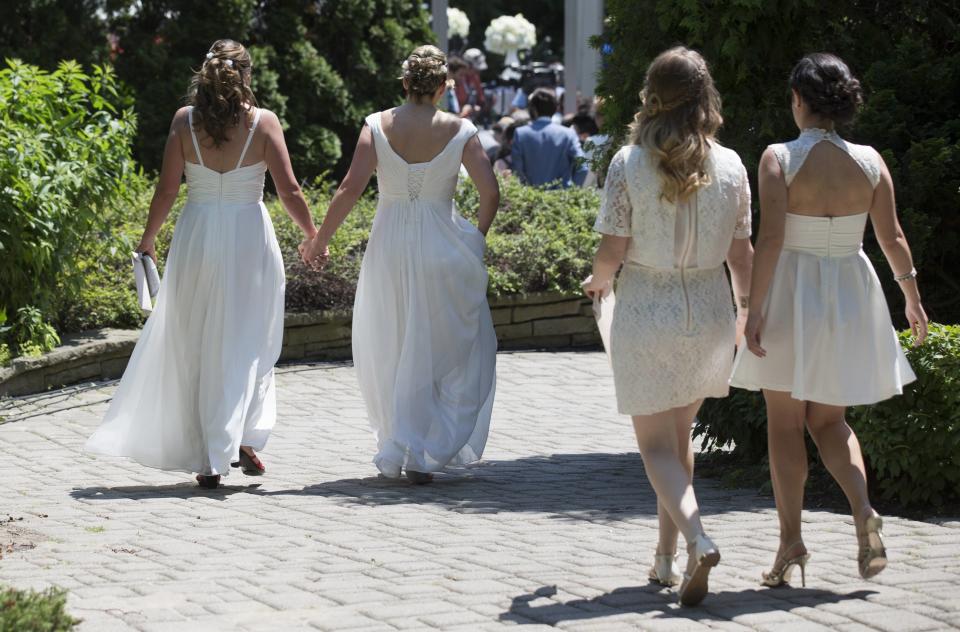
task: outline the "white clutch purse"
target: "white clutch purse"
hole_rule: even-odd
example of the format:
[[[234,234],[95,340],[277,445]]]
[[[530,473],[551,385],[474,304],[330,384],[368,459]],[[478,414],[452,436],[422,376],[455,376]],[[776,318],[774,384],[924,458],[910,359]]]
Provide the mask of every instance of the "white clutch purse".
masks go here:
[[[593,312],[597,323],[600,336],[604,347],[609,357],[610,351],[610,344],[611,330],[616,298],[611,284],[607,286],[602,296],[595,296],[593,300]],[[584,281],[582,285],[586,285],[592,279],[592,275]]]
[[[155,262],[148,254],[133,252],[132,259],[136,289],[139,303],[142,310],[146,315],[153,311],[153,299],[158,294],[160,287],[160,277]]]

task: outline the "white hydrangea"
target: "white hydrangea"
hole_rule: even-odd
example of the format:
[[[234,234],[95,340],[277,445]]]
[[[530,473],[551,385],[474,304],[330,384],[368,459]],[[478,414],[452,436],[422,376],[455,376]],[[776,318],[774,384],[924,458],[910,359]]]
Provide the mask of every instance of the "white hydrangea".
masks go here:
[[[529,49],[536,45],[536,30],[533,24],[524,18],[521,13],[514,16],[505,15],[495,18],[486,29],[484,46],[488,51],[498,54],[505,55],[510,51]]]
[[[458,36],[464,38],[468,36],[470,25],[470,21],[465,12],[457,8],[447,7],[448,35],[452,37]]]

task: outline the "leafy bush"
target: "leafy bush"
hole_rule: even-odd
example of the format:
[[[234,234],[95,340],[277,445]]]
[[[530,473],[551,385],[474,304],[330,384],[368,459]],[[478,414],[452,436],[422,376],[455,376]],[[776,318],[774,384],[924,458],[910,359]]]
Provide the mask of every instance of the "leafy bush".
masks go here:
[[[15,316],[6,337],[12,345],[48,349],[56,336],[44,322],[62,287],[70,294],[83,282],[76,262],[81,249],[108,233],[115,210],[128,200],[137,171],[129,150],[136,129],[132,111],[119,111],[116,79],[109,69],[95,67],[89,75],[73,62],[65,62],[53,73],[12,60],[0,73],[0,162],[0,309]]]
[[[909,332],[900,333],[900,341],[919,380],[906,388],[904,394],[874,405],[850,409],[849,420],[856,432],[870,467],[877,479],[879,493],[883,498],[896,500],[905,505],[937,506],[960,498],[960,326],[932,325],[928,339],[919,347],[912,347]]]
[[[12,588],[2,588],[0,592],[0,632],[68,632],[81,622],[69,615],[65,610],[66,600],[66,591],[58,588],[51,588],[41,592],[31,590],[23,591]]]
[[[599,242],[599,235],[592,229],[599,207],[599,196],[595,190],[578,188],[547,190],[523,185],[515,177],[501,178],[501,206],[487,239],[487,261],[489,273],[489,295],[497,296],[546,291],[580,293],[580,283],[590,272],[594,253]],[[462,214],[475,221],[478,208],[477,191],[468,180],[458,188],[457,201]]]
[[[767,458],[767,419],[764,399],[761,393],[732,387],[727,398],[709,398],[705,400],[695,421],[693,435],[695,439],[702,437],[701,448],[706,451],[731,449],[735,455],[749,462],[759,462]]]
[[[882,151],[894,179],[902,222],[920,271],[928,313],[942,323],[960,320],[960,288],[953,273],[960,265],[960,219],[955,211],[960,204],[960,6],[957,2],[905,0],[893,12],[888,5],[860,0],[833,2],[794,0],[710,4],[691,0],[608,0],[605,32],[593,42],[604,54],[598,90],[604,97],[604,130],[620,139],[638,107],[645,69],[659,52],[680,42],[698,50],[707,58],[723,99],[725,121],[719,140],[739,153],[753,178],[760,155],[768,144],[796,137],[797,131],[788,106],[786,79],[792,66],[806,53],[826,50],[842,56],[861,80],[867,93],[865,107],[851,129],[842,132],[854,141],[873,145]],[[896,321],[902,325],[901,296],[890,274],[880,274]],[[614,141],[607,159],[618,147]]]

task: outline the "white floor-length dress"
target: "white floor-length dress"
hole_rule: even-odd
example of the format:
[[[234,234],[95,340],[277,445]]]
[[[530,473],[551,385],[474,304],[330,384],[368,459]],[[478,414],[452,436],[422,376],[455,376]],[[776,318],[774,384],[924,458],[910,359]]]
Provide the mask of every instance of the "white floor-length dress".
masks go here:
[[[902,393],[904,386],[916,379],[896,336],[883,291],[871,262],[861,248],[868,212],[846,216],[818,217],[787,213],[783,248],[763,307],[764,323],[761,342],[768,354],[760,359],[742,347],[739,352],[730,385],[753,390],[765,389],[788,392],[795,399],[839,406],[872,404]],[[847,153],[860,167],[875,189],[880,179],[880,157],[872,147],[848,143],[834,132],[808,128],[794,141],[772,146],[789,186],[815,145],[827,141]]]
[[[147,322],[102,424],[90,438],[85,447],[94,453],[127,457],[147,466],[168,470],[227,475],[242,445],[263,449],[275,421],[274,365],[280,354],[283,332],[285,274],[281,255],[268,212],[262,202],[265,162],[241,166],[260,116],[258,110],[236,168],[223,174],[204,166],[190,116],[191,134],[200,164],[185,163],[188,197],[176,226],[155,309]]]
[[[353,317],[353,357],[361,390],[379,449],[373,462],[385,476],[397,477],[403,468],[430,473],[448,466],[469,463],[480,459],[487,439],[495,389],[496,338],[486,297],[487,273],[483,260],[484,236],[458,213],[453,202],[464,145],[478,132],[471,122],[463,120],[459,133],[429,162],[409,164],[393,150],[382,130],[380,112],[365,118],[375,139],[379,203],[360,272]]]

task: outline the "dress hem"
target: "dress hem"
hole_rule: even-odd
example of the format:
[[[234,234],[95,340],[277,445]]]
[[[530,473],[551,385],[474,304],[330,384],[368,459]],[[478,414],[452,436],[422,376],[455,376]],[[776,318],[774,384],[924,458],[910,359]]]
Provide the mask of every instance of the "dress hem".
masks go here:
[[[900,386],[880,393],[869,398],[853,400],[842,400],[832,397],[818,397],[814,394],[804,393],[799,393],[790,385],[776,385],[756,383],[737,382],[731,381],[730,386],[737,388],[753,391],[769,390],[789,393],[792,399],[802,401],[842,407],[872,405],[903,394],[903,387],[915,381],[915,378],[903,382]]]

